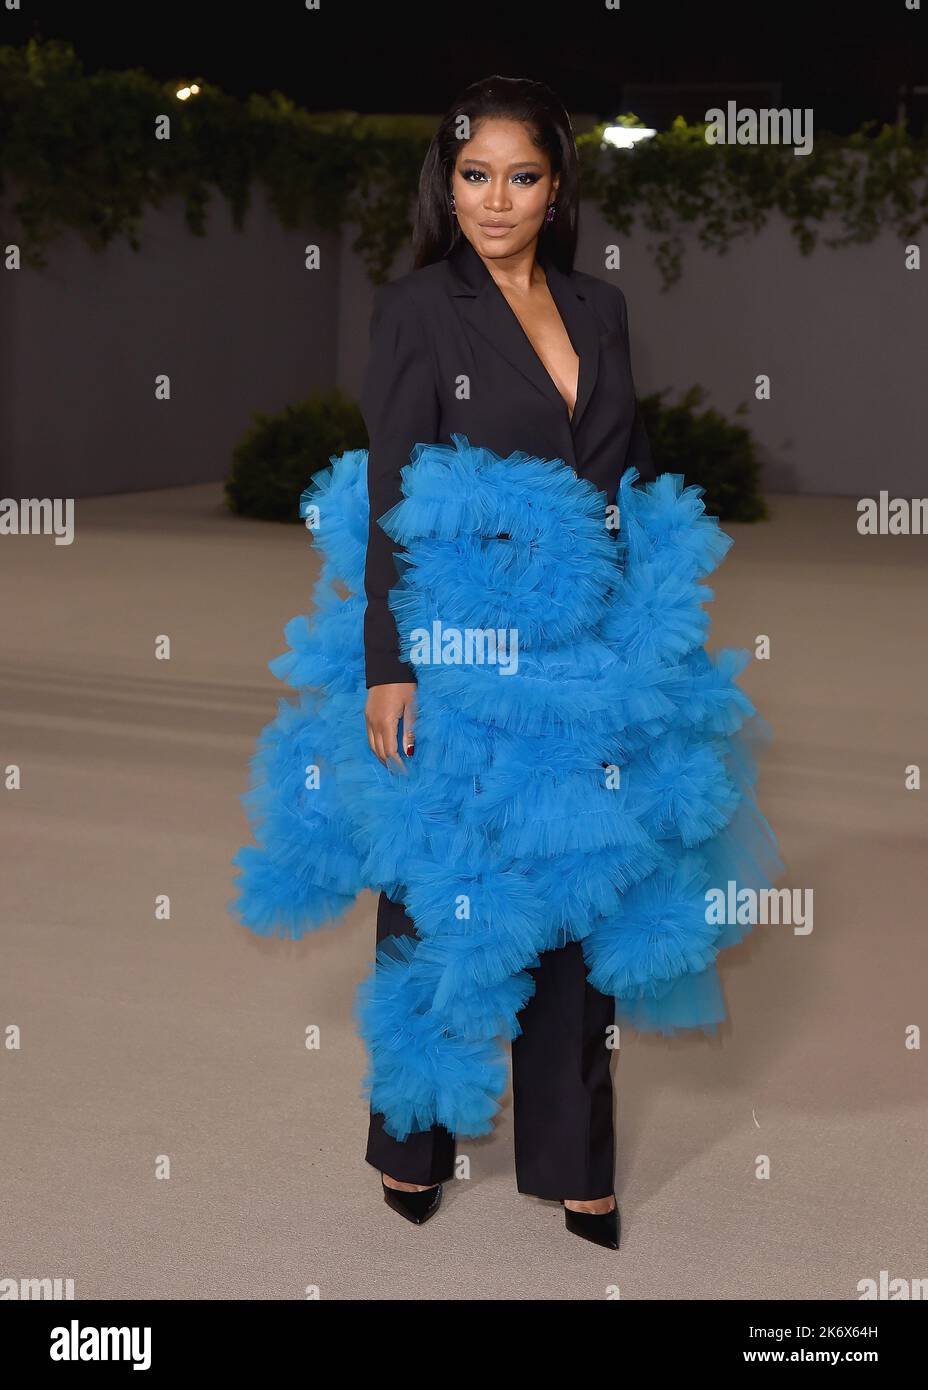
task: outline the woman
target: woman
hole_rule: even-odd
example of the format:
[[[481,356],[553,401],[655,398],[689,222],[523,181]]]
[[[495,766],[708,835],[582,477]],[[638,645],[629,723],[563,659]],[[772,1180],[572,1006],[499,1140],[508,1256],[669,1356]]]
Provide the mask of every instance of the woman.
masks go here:
[[[415,671],[399,657],[399,639],[387,596],[398,580],[393,543],[377,522],[401,498],[400,473],[416,441],[446,439],[456,430],[504,455],[519,450],[563,460],[614,500],[623,468],[635,464],[644,478],[652,476],[646,435],[636,414],[624,296],[618,286],[571,269],[577,237],[578,189],[576,151],[567,114],[544,84],[496,77],[477,84],[447,113],[431,145],[422,171],[415,237],[415,270],[380,292],[372,326],[371,352],[361,398],[370,444],[365,636],[368,738],[380,762],[398,761],[397,730],[402,720],[406,757],[414,750]],[[608,1044],[615,1003],[590,987],[579,942],[542,956],[533,997],[521,1015],[522,1032],[512,1046],[516,1172],[520,1192],[563,1199],[570,1228],[617,1249],[619,1230],[613,1187],[613,1107]],[[453,1174],[454,1138],[439,1126],[397,1143],[373,1115],[367,1151],[397,1209],[421,1218],[436,1210],[442,1181]],[[376,939],[415,930],[402,905],[380,894]],[[462,115],[468,120],[470,139],[458,139]],[[393,1193],[426,1193],[426,1198],[391,1197]]]
[[[422,167],[412,271],[378,290],[361,401],[371,448],[342,456],[304,495],[305,514],[322,511],[317,541],[326,556],[313,624],[298,618],[286,629],[292,648],[271,667],[304,695],[264,732],[248,801],[262,849],[242,849],[239,915],[256,932],[282,926],[296,936],[340,912],[360,886],[378,886],[377,959],[357,1012],[371,1056],[368,1162],[380,1171],[386,1204],[417,1225],[434,1215],[454,1166],[456,1133],[488,1133],[504,1081],[498,1040],[511,1041],[517,1188],[564,1205],[567,1230],[604,1247],[619,1248],[610,1062],[615,1014],[639,1029],[714,1028],[724,1015],[714,956],[745,933],[746,919],[709,921],[711,886],[733,881],[767,885],[780,867],[769,828],[751,800],[752,749],[733,736],[755,711],[735,683],[740,654],[705,655],[702,578],[731,544],[680,477],[655,478],[635,399],[624,294],[612,282],[573,270],[578,208],[577,155],[566,111],[543,83],[495,77],[473,85],[444,117]],[[460,658],[460,633],[500,637],[500,650]],[[304,772],[327,759],[331,774],[306,794]],[[358,485],[364,485],[366,546],[357,547]],[[334,578],[365,596],[333,599]],[[366,742],[353,719],[364,700]],[[363,653],[354,645],[363,610]],[[422,647],[436,626],[438,649]]]

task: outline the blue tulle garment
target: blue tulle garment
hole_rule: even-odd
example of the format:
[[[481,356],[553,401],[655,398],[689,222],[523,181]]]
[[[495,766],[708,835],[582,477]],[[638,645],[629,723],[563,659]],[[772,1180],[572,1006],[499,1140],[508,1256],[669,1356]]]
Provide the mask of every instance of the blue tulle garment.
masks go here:
[[[616,997],[617,1020],[647,1031],[714,1030],[726,1015],[715,958],[751,928],[739,915],[710,909],[710,899],[770,889],[782,870],[774,835],[755,802],[756,756],[769,731],[735,681],[750,655],[729,649],[707,654],[706,577],[725,555],[732,541],[704,511],[702,490],[669,473],[642,487],[633,468],[620,479],[617,520],[604,495],[562,462],[519,453],[503,458],[455,433],[451,445],[418,443],[402,473],[403,498],[380,522],[400,546],[401,578],[390,596],[404,659],[417,666],[416,749],[401,771],[385,769],[368,747],[364,716],[363,582],[368,520],[365,450],[336,455],[300,499],[323,559],[311,615],[287,624],[288,651],[270,663],[275,674],[299,692],[261,733],[244,799],[257,845],[239,849],[237,915],[256,934],[298,937],[338,918],[362,888],[381,889],[407,906],[418,936],[388,938],[357,995],[356,1018],[370,1057],[364,1093],[398,1140],[438,1122],[462,1137],[488,1133],[508,1076],[504,1043],[516,1036],[540,952],[580,940],[593,986]]]

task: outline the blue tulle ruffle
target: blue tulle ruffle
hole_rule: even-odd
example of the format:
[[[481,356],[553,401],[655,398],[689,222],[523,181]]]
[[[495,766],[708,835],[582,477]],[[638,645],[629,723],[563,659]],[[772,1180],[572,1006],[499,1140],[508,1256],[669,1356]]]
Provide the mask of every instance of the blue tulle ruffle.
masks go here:
[[[417,752],[400,773],[383,767],[368,748],[364,719],[363,581],[367,534],[366,450],[338,455],[304,493],[300,504],[324,560],[309,616],[287,624],[288,650],[271,663],[275,674],[299,693],[260,735],[245,801],[257,845],[239,850],[236,913],[255,933],[298,937],[340,917],[362,888],[382,889],[407,906],[418,935],[383,942],[355,1006],[370,1058],[365,1092],[397,1139],[438,1122],[462,1136],[488,1132],[507,1078],[502,1042],[516,1036],[540,952],[580,940],[594,987],[616,998],[617,1020],[648,1032],[715,1031],[725,1015],[716,957],[750,928],[737,921],[719,923],[707,910],[707,893],[718,887],[771,888],[782,868],[773,832],[754,801],[757,759],[770,733],[737,683],[747,652],[706,652],[708,576],[732,543],[704,510],[701,490],[668,473],[642,488],[632,468],[620,480],[618,536],[608,531],[604,495],[560,461],[515,454],[505,459],[454,434],[451,445],[417,444],[403,473],[403,499],[380,522],[402,551],[400,584],[390,593],[404,659],[417,661]],[[468,632],[484,633],[484,646],[465,650],[458,638]]]

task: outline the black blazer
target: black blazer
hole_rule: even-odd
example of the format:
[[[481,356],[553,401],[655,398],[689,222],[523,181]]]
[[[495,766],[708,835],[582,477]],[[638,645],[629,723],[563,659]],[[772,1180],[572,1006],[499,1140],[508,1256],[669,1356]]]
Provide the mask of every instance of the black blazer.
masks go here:
[[[398,634],[387,596],[399,579],[393,552],[400,548],[376,523],[401,497],[400,474],[415,443],[451,443],[451,432],[464,433],[472,445],[488,447],[503,457],[517,450],[563,461],[605,493],[612,504],[624,468],[636,465],[644,482],[655,477],[648,441],[637,407],[631,367],[625,297],[618,287],[584,272],[564,273],[540,255],[550,290],[580,362],[577,400],[573,416],[501,290],[468,240],[462,234],[450,253],[440,262],[407,273],[377,289],[370,329],[370,351],[361,391],[361,407],[369,437],[368,483],[370,518],[365,574],[366,608],[364,630],[367,686],[416,679],[414,669],[400,660]]]

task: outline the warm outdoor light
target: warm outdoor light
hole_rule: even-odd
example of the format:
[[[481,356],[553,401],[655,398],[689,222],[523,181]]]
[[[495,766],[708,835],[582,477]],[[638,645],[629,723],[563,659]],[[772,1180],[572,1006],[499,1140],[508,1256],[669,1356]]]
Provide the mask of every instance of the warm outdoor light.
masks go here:
[[[198,94],[200,90],[198,84],[191,84],[178,89],[176,94],[178,99],[183,101],[188,99],[193,95]]]

